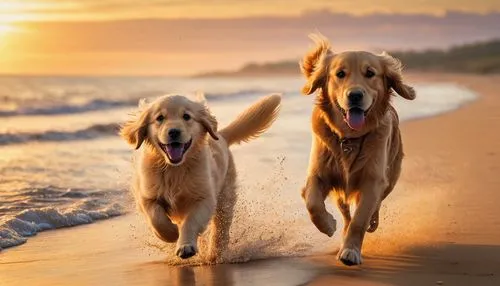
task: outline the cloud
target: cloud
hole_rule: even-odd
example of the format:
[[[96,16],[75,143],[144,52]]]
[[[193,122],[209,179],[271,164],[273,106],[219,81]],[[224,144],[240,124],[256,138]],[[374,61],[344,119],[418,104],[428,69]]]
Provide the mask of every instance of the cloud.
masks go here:
[[[300,16],[265,16],[234,19],[156,19],[72,22],[42,22],[18,24],[19,28],[27,32],[3,43],[2,54],[11,56],[26,62],[26,69],[30,68],[29,62],[24,59],[34,55],[41,55],[48,62],[51,58],[56,62],[64,54],[64,62],[73,69],[82,64],[78,59],[85,58],[94,63],[99,62],[115,70],[117,66],[121,66],[124,73],[132,73],[136,70],[147,71],[158,71],[159,67],[167,73],[178,73],[187,67],[194,72],[202,70],[233,68],[252,61],[261,62],[298,57],[311,46],[307,34],[318,30],[331,39],[334,48],[339,51],[349,49],[391,50],[396,49],[422,49],[432,47],[447,47],[451,45],[500,37],[500,13],[479,14],[459,12],[449,12],[441,16],[421,14],[410,15],[400,14],[375,14],[360,16],[324,11],[313,11]],[[164,59],[155,64],[154,57]],[[70,64],[72,58],[76,60],[74,66]],[[86,64],[85,72],[92,68]],[[51,69],[54,65],[47,64],[47,69]],[[123,65],[117,65],[121,58]],[[95,71],[100,71],[97,63]]]
[[[177,52],[214,51],[236,49],[244,51],[257,49],[264,50],[285,48],[291,45],[304,44],[307,40],[306,35],[312,31],[319,30],[328,36],[341,47],[350,48],[371,48],[375,47],[394,48],[409,48],[442,47],[454,44],[491,38],[500,37],[500,30],[496,29],[500,24],[500,13],[492,13],[485,15],[457,12],[449,12],[443,16],[387,14],[375,14],[360,16],[324,11],[315,11],[300,16],[278,17],[268,16],[237,19],[158,19],[126,20],[99,22],[42,22],[19,25],[34,32],[16,49],[49,53],[70,52]]]

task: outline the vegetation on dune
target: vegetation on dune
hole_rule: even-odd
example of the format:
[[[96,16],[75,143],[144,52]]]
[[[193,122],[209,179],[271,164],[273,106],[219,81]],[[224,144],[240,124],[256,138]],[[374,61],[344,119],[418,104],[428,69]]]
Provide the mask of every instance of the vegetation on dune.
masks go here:
[[[414,51],[406,52],[392,52],[391,54],[401,60],[407,69],[440,71],[453,72],[478,73],[483,74],[496,73],[500,73],[500,39],[493,41],[456,46],[448,50],[429,50],[418,52]]]

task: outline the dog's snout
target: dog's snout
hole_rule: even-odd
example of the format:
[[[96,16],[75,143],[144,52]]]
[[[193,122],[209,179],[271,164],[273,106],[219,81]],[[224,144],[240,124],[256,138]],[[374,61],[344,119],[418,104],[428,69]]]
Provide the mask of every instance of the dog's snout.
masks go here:
[[[348,93],[348,98],[349,102],[354,103],[359,103],[363,98],[363,92],[360,90],[353,90]]]
[[[178,139],[180,137],[181,133],[182,132],[178,129],[170,129],[168,132],[168,136],[172,139]]]

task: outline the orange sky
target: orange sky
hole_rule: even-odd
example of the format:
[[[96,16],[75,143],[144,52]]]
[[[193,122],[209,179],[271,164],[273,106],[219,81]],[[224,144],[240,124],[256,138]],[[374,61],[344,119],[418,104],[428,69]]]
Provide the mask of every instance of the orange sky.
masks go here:
[[[495,0],[417,0],[413,1],[387,0],[374,1],[369,0],[243,0],[107,0],[2,0],[0,4],[0,21],[51,21],[70,20],[74,21],[87,20],[98,20],[144,18],[221,18],[244,17],[259,15],[297,15],[307,10],[327,9],[337,12],[344,12],[352,14],[363,14],[376,12],[399,13],[424,13],[441,14],[448,10],[455,10],[484,13],[494,11],[500,11],[500,2]]]
[[[296,47],[274,43],[266,49],[266,41],[259,39],[259,31],[264,31],[266,27],[255,28],[248,24],[241,34],[226,31],[232,24],[235,18],[247,18],[263,16],[274,18],[289,17],[298,19],[309,12],[322,10],[361,16],[373,13],[416,14],[444,15],[449,10],[477,13],[500,12],[500,1],[440,0],[419,0],[415,1],[387,0],[383,1],[361,0],[340,1],[324,0],[247,0],[243,1],[215,0],[144,0],[140,1],[124,0],[0,0],[0,73],[19,74],[188,74],[203,70],[235,68],[249,61],[264,61],[294,57],[300,54],[304,46]],[[354,39],[342,42],[340,46],[344,48],[365,48],[369,43],[369,37],[365,40]],[[212,19],[212,22],[202,22],[214,26],[204,34],[197,31],[200,19]],[[129,21],[136,19],[163,19],[166,24],[137,22]],[[282,26],[276,32],[272,40],[278,41],[281,34],[289,32]],[[168,19],[192,19],[192,21],[173,21]],[[297,36],[306,39],[307,31]],[[176,41],[185,41],[185,46],[179,45]],[[287,38],[282,42],[296,43]],[[216,37],[219,45],[212,42]],[[374,45],[386,45],[382,42]],[[347,30],[351,27],[340,27]]]

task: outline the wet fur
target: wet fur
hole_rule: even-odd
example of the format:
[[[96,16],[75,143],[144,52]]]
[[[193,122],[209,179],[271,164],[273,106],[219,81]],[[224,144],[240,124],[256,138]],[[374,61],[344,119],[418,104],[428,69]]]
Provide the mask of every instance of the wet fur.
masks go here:
[[[185,97],[173,95],[161,97],[149,104],[141,104],[137,115],[124,124],[121,130],[121,136],[130,144],[139,150],[135,162],[136,170],[132,187],[137,205],[145,216],[154,234],[163,241],[176,244],[176,254],[182,258],[188,258],[198,252],[197,237],[211,224],[211,233],[208,259],[212,262],[220,261],[229,241],[229,229],[232,221],[233,209],[237,198],[236,189],[236,171],[229,145],[245,142],[263,133],[275,120],[279,110],[281,97],[277,95],[268,96],[258,101],[241,114],[227,127],[217,133],[217,121],[204,103],[189,100]],[[192,137],[192,144],[180,165],[172,165],[157,143],[161,140],[165,130],[172,127],[180,129],[186,141]],[[168,118],[161,124],[154,121],[155,113],[168,111]],[[192,115],[192,121],[184,121],[180,119],[186,111]]]
[[[327,40],[322,35],[312,35],[316,45],[304,58],[301,64],[301,69],[307,80],[302,93],[311,94],[317,90],[317,103],[313,110],[312,119],[313,140],[306,182],[302,192],[311,220],[320,231],[331,237],[336,230],[336,221],[326,210],[324,201],[330,194],[334,194],[335,201],[344,219],[343,242],[337,257],[346,265],[356,265],[362,263],[361,250],[365,231],[374,232],[378,226],[380,205],[393,189],[400,175],[403,155],[403,149],[399,127],[398,115],[390,103],[394,92],[407,99],[411,100],[416,97],[413,88],[403,83],[400,61],[387,54],[377,55],[366,52],[347,52],[339,54],[333,53]],[[353,86],[363,88],[373,102],[366,116],[366,122],[362,130],[352,130],[346,123],[341,111],[334,101],[340,105],[345,104],[344,93]],[[365,65],[377,71],[376,76],[369,79],[362,74]],[[337,69],[346,68],[350,74],[343,79],[336,78]],[[340,145],[339,138],[351,138]],[[355,210],[351,212],[351,204]]]

